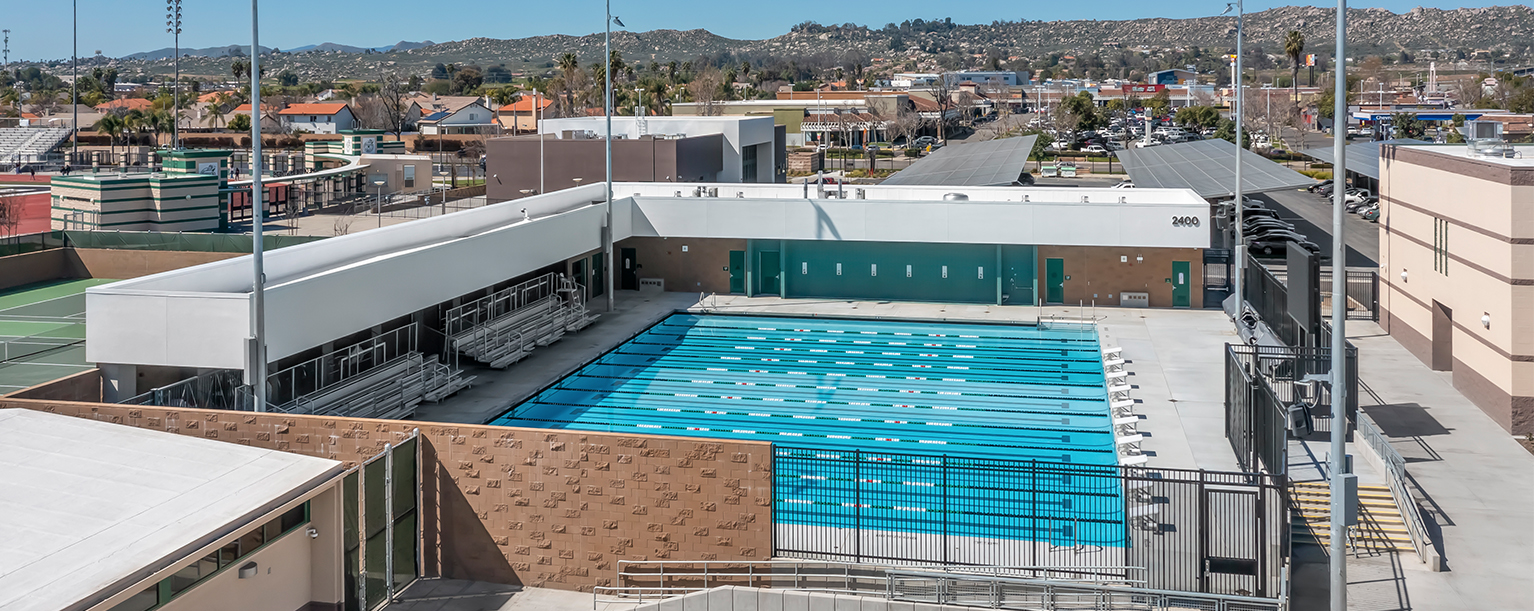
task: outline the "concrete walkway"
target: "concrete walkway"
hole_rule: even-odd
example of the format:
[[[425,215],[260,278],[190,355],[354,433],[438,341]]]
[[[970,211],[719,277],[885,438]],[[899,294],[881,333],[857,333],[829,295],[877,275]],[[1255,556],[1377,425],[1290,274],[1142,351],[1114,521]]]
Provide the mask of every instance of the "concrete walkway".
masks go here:
[[[1433,372],[1371,322],[1348,322],[1348,335],[1360,351],[1360,378],[1370,391],[1363,392],[1359,404],[1378,424],[1407,462],[1408,474],[1429,518],[1429,530],[1435,530],[1448,571],[1432,572],[1412,555],[1350,560],[1350,608],[1372,611],[1387,609],[1534,609],[1534,456],[1453,387],[1447,372]]]

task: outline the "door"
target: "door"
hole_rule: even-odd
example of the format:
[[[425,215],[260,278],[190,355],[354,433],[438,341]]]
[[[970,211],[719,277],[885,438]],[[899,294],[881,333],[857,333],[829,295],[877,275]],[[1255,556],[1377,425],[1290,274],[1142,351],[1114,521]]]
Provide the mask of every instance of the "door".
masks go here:
[[[1431,369],[1441,371],[1451,371],[1453,367],[1453,355],[1452,346],[1453,330],[1452,309],[1434,300],[1432,304],[1432,348]]]
[[[745,251],[729,251],[728,265],[727,270],[729,274],[729,292],[733,294],[741,294],[745,293]]]
[[[599,253],[590,258],[591,274],[588,294],[592,297],[603,295],[606,289],[606,281],[604,263],[604,255]]]
[[[620,251],[620,280],[621,284],[619,288],[623,290],[638,290],[638,278],[637,271],[639,267],[636,258],[636,250],[632,248],[622,248]]]
[[[760,280],[758,294],[773,295],[780,295],[781,267],[780,253],[776,251],[760,251],[759,256],[759,263],[758,267]]]
[[[1059,304],[1064,302],[1063,287],[1065,279],[1063,258],[1046,258],[1046,303]]]
[[[1191,274],[1190,263],[1186,261],[1172,261],[1173,308],[1185,308],[1191,306]]]

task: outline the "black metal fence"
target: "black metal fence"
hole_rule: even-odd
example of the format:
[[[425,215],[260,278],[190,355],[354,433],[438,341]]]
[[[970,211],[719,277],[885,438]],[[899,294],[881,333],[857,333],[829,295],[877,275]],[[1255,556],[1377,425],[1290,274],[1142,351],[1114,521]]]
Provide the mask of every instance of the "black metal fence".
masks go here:
[[[1231,279],[1232,252],[1228,249],[1217,249],[1211,248],[1204,251],[1203,259],[1204,285],[1204,296],[1203,303],[1205,308],[1220,308],[1226,297],[1232,292]]]
[[[774,552],[780,557],[933,566],[1048,567],[1051,575],[1124,580],[1159,589],[1257,596],[1278,596],[1289,547],[1287,492],[1283,475],[1071,464],[1054,462],[934,455],[895,454],[776,446],[774,464]]]
[[[1237,351],[1248,352],[1251,347],[1226,344],[1225,372],[1226,376],[1225,415],[1226,436],[1243,470],[1286,475],[1288,434],[1287,425],[1287,408],[1277,397],[1263,375],[1251,368],[1252,354],[1238,355]]]
[[[1314,345],[1313,331],[1305,329],[1289,311],[1288,293],[1286,283],[1279,279],[1265,266],[1254,259],[1248,259],[1246,267],[1244,283],[1245,301],[1281,341],[1290,346],[1303,346]]]
[[[1378,273],[1374,270],[1351,270],[1346,270],[1345,289],[1346,295],[1350,302],[1346,316],[1350,319],[1355,319],[1379,321],[1378,289]],[[1329,281],[1323,285],[1324,289],[1330,291]],[[1357,304],[1356,309],[1352,304]]]

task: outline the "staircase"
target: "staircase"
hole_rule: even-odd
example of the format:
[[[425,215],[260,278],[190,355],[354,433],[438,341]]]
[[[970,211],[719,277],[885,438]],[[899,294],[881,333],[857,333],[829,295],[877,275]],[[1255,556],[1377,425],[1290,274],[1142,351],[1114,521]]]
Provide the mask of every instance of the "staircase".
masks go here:
[[[1395,502],[1388,487],[1381,485],[1359,485],[1359,523],[1349,529],[1348,549],[1360,552],[1380,553],[1393,551],[1416,553],[1400,509]],[[1329,485],[1323,482],[1297,482],[1290,485],[1290,500],[1292,512],[1292,535],[1294,543],[1313,543],[1325,548],[1329,547],[1330,537],[1329,528],[1331,495]]]

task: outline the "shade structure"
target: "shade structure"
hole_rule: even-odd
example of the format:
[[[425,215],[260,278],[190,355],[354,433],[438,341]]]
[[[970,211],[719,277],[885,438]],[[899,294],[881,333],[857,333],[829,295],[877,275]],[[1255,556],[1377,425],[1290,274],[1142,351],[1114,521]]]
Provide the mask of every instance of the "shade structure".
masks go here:
[[[886,179],[882,184],[889,185],[992,186],[1020,185],[1019,178],[1024,171],[1038,135],[1028,135],[966,144],[957,144],[939,149]]]
[[[1422,140],[1406,138],[1350,144],[1346,146],[1346,170],[1376,180],[1380,178],[1379,164],[1381,145],[1429,144]],[[1301,153],[1319,161],[1327,163],[1334,163],[1334,148],[1329,146],[1303,150]]]
[[[1235,186],[1236,146],[1225,139],[1211,139],[1184,143],[1121,150],[1117,156],[1136,187],[1190,189],[1207,199],[1233,196]],[[1314,184],[1314,180],[1248,150],[1241,150],[1243,193],[1256,193],[1297,188]]]

